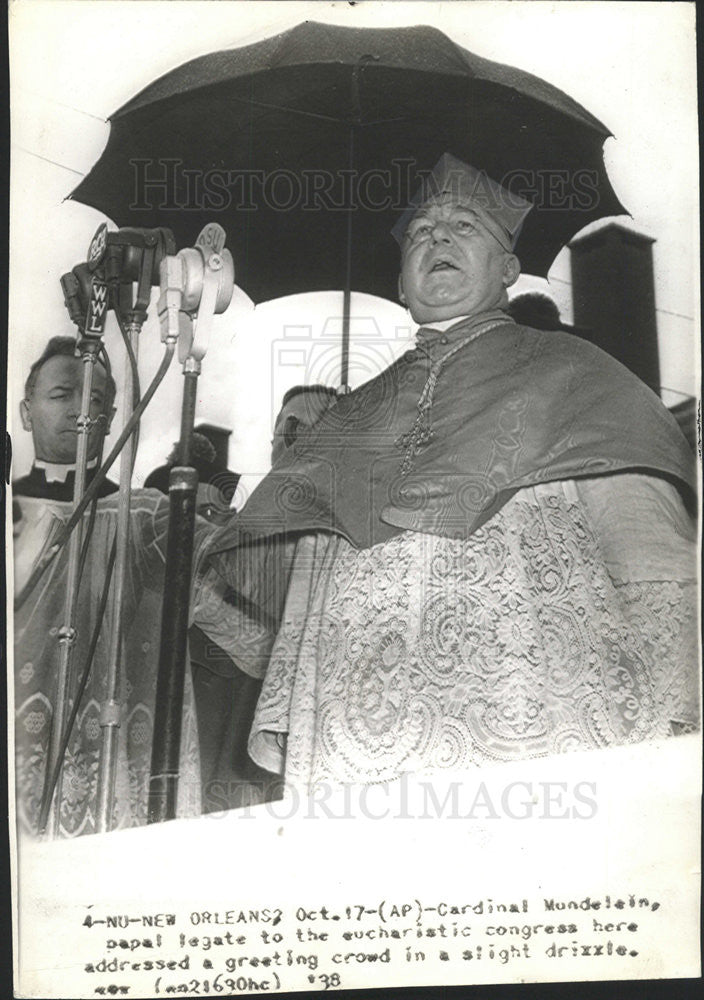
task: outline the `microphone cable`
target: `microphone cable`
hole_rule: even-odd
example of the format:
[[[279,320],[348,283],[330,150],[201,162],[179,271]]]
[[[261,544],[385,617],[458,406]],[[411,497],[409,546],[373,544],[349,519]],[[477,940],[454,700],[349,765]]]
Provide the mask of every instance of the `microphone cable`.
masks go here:
[[[132,381],[132,410],[136,410],[139,405],[141,396],[139,372],[136,357],[119,308],[119,300],[117,286],[112,286],[111,290],[113,301],[113,309],[125,348],[131,371]],[[134,433],[133,465],[139,442],[140,424],[138,423]]]

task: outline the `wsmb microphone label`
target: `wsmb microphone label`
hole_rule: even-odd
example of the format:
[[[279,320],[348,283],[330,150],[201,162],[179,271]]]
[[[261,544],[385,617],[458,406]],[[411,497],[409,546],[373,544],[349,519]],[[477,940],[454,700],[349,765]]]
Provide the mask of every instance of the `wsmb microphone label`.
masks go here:
[[[85,336],[103,337],[107,316],[107,300],[108,286],[103,280],[93,277],[86,319]]]
[[[102,261],[106,251],[108,236],[108,231],[107,224],[102,223],[99,227],[94,236],[89,247],[87,259],[89,269],[93,271],[99,266]]]

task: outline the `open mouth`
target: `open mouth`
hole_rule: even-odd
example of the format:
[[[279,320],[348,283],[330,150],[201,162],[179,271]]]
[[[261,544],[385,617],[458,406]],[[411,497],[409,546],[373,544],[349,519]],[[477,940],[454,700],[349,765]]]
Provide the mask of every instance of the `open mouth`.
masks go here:
[[[458,268],[451,261],[444,259],[437,259],[432,265],[430,269],[430,274],[441,270],[445,270],[450,269],[457,270]]]

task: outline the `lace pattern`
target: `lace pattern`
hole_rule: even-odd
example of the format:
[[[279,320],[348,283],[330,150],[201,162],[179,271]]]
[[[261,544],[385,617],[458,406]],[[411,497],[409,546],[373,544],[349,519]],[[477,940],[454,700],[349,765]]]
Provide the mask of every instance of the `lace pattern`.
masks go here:
[[[146,824],[160,630],[168,504],[159,494],[150,492],[135,494],[132,510],[131,549],[123,618],[123,646],[120,667],[121,718],[117,738],[116,786],[112,830]],[[17,821],[20,830],[35,834],[42,793],[56,690],[59,628],[63,621],[67,562],[65,552],[55,562],[15,618],[15,750]],[[99,724],[100,706],[105,697],[105,683],[110,634],[115,625],[109,600],[91,672],[64,761],[59,836],[72,837],[95,832],[102,731]],[[78,637],[74,659],[71,691],[75,691],[95,622],[116,522],[117,502],[110,498],[100,501],[79,597],[77,613]],[[200,766],[196,717],[191,680],[187,674],[182,729],[181,772],[177,808],[179,816],[200,814]],[[45,522],[45,545],[49,545],[70,512],[70,505],[21,498],[26,525],[30,532],[36,516]]]
[[[308,536],[302,568],[295,569],[285,617],[273,650],[250,740],[250,753],[261,765],[285,772],[288,781],[310,785],[323,780],[369,782],[388,780],[403,772],[452,768],[654,739],[696,724],[696,587],[690,583],[657,580],[616,586],[607,573],[585,506],[555,485],[522,491],[467,541],[409,531],[372,549],[356,550],[342,539]]]

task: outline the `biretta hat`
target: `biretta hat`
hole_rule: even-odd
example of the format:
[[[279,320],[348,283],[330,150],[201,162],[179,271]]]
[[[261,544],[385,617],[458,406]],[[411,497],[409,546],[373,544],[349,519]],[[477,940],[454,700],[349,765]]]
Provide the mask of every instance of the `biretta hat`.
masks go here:
[[[486,174],[458,159],[449,153],[445,153],[422,183],[409,205],[391,231],[398,244],[402,245],[407,227],[420,208],[430,199],[449,194],[475,211],[481,222],[507,252],[511,252],[516,245],[524,219],[533,206],[530,202],[505,188]]]

